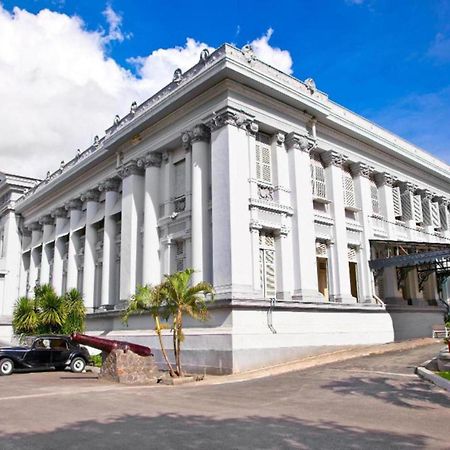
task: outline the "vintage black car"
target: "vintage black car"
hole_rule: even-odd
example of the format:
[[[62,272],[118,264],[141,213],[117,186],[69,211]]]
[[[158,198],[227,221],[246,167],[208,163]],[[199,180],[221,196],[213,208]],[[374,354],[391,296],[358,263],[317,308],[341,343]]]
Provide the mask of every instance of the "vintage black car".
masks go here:
[[[73,373],[79,373],[83,371],[90,359],[89,353],[87,349],[74,342],[68,336],[48,335],[43,336],[39,336],[33,339],[30,346],[16,347],[0,347],[0,376],[9,375],[15,371],[29,370],[63,370],[68,367]]]

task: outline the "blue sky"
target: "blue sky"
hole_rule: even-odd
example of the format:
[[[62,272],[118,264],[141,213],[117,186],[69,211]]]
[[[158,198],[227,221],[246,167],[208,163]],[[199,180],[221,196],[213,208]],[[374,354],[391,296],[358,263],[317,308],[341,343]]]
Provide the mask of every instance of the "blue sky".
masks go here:
[[[45,8],[70,17],[75,15],[82,19],[84,30],[111,36],[102,43],[105,58],[110,57],[118,66],[129,70],[138,78],[143,76],[138,66],[129,61],[139,57],[145,58],[156,50],[184,46],[188,37],[215,48],[224,42],[234,43],[239,47],[265,35],[271,28],[270,46],[288,51],[293,61],[292,68],[294,76],[303,79],[313,76],[319,89],[328,93],[331,99],[395,132],[450,163],[450,0],[370,0],[274,1],[180,2],[133,1],[113,0],[108,2],[80,0],[76,1],[0,1],[5,10],[12,14],[14,6],[36,15]],[[117,17],[118,38],[111,33],[111,18],[104,14],[108,5]]]

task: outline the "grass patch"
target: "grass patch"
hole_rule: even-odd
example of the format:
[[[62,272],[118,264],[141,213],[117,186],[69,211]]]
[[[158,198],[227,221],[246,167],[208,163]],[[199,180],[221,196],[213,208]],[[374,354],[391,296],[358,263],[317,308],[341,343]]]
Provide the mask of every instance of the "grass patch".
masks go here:
[[[450,382],[450,371],[441,371],[436,373],[443,378],[449,380]]]
[[[91,364],[96,367],[101,367],[102,365],[102,355],[100,354],[96,354],[98,355],[91,355],[90,360],[91,358]]]

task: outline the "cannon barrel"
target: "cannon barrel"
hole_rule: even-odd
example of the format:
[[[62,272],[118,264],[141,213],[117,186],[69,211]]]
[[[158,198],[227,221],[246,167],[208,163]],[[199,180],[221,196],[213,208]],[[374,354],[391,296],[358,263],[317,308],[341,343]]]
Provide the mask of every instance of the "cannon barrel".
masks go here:
[[[95,348],[109,353],[114,349],[121,349],[125,351],[129,350],[138,355],[144,357],[152,355],[151,349],[148,347],[123,341],[114,340],[102,338],[94,336],[90,336],[79,333],[73,333],[70,338],[75,342]]]

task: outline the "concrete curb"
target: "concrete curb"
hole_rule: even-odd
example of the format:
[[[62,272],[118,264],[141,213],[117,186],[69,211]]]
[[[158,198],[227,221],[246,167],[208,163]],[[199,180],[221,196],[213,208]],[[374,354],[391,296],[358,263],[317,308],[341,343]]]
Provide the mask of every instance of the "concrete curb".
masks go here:
[[[424,379],[450,392],[450,381],[447,380],[427,369],[424,367],[420,366],[416,368],[416,374],[423,379]]]
[[[298,360],[264,368],[235,374],[220,376],[214,376],[208,375],[200,384],[222,384],[247,381],[301,370],[356,358],[393,352],[412,349],[424,346],[436,344],[437,340],[430,338],[422,338],[395,343],[380,344],[368,346],[351,347],[350,348],[308,357]]]

